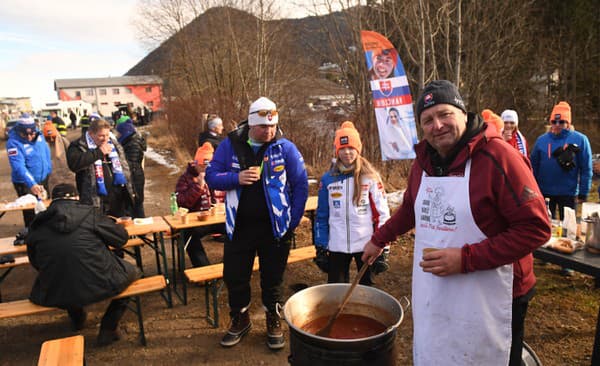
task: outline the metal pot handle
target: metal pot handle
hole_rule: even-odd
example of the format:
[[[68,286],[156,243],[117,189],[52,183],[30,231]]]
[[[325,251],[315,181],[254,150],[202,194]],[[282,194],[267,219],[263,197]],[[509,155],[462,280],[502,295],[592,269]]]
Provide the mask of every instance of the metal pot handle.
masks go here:
[[[403,312],[406,312],[410,306],[410,300],[405,296],[403,296],[399,301],[401,306],[403,310]],[[402,307],[403,305],[402,303],[403,299],[406,303],[406,307]]]

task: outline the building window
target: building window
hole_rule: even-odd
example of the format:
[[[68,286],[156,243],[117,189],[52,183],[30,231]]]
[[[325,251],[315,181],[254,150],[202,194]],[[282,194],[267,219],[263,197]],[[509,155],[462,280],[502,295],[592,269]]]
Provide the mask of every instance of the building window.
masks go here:
[[[148,101],[146,104],[148,105],[146,106],[152,107],[153,106],[153,102],[152,101]]]
[[[151,93],[152,91],[152,87],[146,87],[145,89],[146,93]]]
[[[101,102],[101,105],[108,105],[108,103],[106,102]]]
[[[113,88],[112,90],[112,94],[115,95],[116,95],[120,94],[120,89],[118,88]]]
[[[125,88],[125,92],[126,94],[130,94],[132,93],[132,89],[128,87]]]
[[[75,91],[75,97],[76,97],[80,98],[81,96],[81,91]]]
[[[86,96],[93,96],[94,94],[94,89],[90,88],[89,88],[87,89],[86,90]]]
[[[99,88],[99,95],[105,95],[107,94],[107,90],[105,88],[101,88],[100,90]]]

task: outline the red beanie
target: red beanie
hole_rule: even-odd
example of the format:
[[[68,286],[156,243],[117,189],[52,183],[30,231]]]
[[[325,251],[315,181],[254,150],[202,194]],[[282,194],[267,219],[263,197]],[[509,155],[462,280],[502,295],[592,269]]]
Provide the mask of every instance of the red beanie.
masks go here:
[[[362,151],[362,145],[361,141],[360,136],[354,125],[352,121],[344,121],[341,126],[335,133],[335,138],[334,142],[336,155],[337,156],[339,150],[346,147],[350,147],[356,149],[360,155]]]

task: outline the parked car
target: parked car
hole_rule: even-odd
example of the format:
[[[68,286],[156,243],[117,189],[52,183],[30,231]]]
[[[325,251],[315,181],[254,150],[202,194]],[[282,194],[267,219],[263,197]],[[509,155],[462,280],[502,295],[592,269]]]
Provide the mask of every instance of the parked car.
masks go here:
[[[6,124],[4,130],[4,139],[7,140],[8,138],[9,131],[16,125],[19,120],[17,119],[13,119],[15,120],[9,120]]]

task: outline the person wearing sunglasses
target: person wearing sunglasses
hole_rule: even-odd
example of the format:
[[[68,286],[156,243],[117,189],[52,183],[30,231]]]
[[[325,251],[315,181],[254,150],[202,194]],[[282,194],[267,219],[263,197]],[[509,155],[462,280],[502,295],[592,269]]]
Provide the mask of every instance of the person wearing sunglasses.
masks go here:
[[[275,102],[261,96],[249,106],[248,120],[243,122],[221,142],[206,170],[206,181],[211,188],[226,191],[226,230],[228,239],[224,246],[223,275],[227,289],[231,320],[229,329],[220,342],[223,347],[233,347],[249,332],[251,325],[249,311],[251,296],[250,280],[255,256],[259,256],[262,297],[263,306],[266,312],[267,342],[268,349],[279,350],[286,345],[277,308],[283,304],[283,279],[293,234],[302,217],[308,194],[308,180],[303,158],[295,145],[283,137],[278,127],[279,115]]]
[[[24,195],[31,194],[39,198],[45,198],[44,195],[48,190],[48,179],[52,171],[52,166],[50,150],[43,136],[38,129],[32,117],[25,113],[21,115],[17,124],[9,133],[9,137],[6,145],[7,153],[11,169],[11,178],[16,192],[19,197]],[[23,215],[25,226],[29,226],[35,215],[34,210],[23,210]]]
[[[549,120],[550,130],[538,138],[532,150],[530,157],[535,177],[544,196],[550,199],[550,209],[553,220],[557,216],[556,211],[558,207],[558,216],[561,222],[564,218],[564,207],[577,208],[577,204],[585,202],[591,187],[592,175],[592,160],[590,143],[586,136],[572,128],[571,107],[567,102],[561,101],[553,107]],[[569,275],[570,271],[563,271],[564,275]]]

